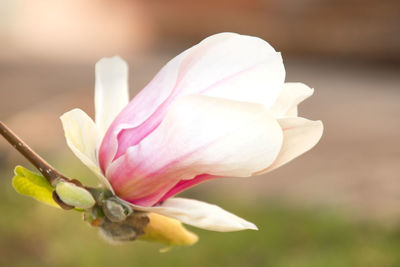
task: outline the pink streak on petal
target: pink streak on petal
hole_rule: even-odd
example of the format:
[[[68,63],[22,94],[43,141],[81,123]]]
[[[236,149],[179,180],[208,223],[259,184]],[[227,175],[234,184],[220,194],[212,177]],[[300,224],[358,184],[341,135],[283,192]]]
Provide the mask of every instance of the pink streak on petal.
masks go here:
[[[163,196],[164,192],[165,191],[161,190],[145,197],[141,198],[127,199],[123,199],[133,204],[142,206],[146,207],[153,206],[159,203],[160,202],[159,199]]]
[[[118,159],[121,161],[113,163],[115,168],[110,168],[110,172],[107,172],[107,176],[109,180],[112,184],[114,188],[121,188],[126,187],[126,184],[130,182],[132,183],[133,177],[140,177],[139,179],[155,180],[159,177],[165,176],[166,172],[173,167],[189,157],[198,151],[208,146],[210,144],[205,144],[196,149],[192,151],[189,151],[183,155],[175,158],[161,167],[156,169],[148,163],[153,160],[157,160],[157,155],[152,155],[152,159],[145,157],[141,157],[137,159],[128,154],[125,154],[124,158]],[[138,149],[140,152],[140,145]]]
[[[182,180],[179,182],[162,197],[158,202],[158,203],[164,201],[169,198],[187,189],[205,181],[215,178],[217,178],[216,176],[205,174],[201,174],[203,175],[199,175],[192,179],[188,180]]]
[[[170,87],[172,91],[176,83],[176,79],[169,85],[164,82],[167,76],[174,77],[173,70],[171,70],[174,64],[171,66],[167,63],[146,87],[138,93],[116,118],[107,131],[102,141],[98,155],[101,169],[105,174],[108,167],[115,157],[117,153],[119,140],[118,139],[118,135],[125,129],[136,129],[146,122],[151,116],[155,114],[160,107],[170,96],[171,92],[166,95],[160,94],[160,91]],[[178,70],[181,63],[178,56],[168,63],[172,63],[174,60],[178,60]],[[139,140],[134,140],[137,144],[141,139],[137,138]],[[156,122],[153,127],[158,125]],[[147,135],[143,132],[144,137]]]
[[[151,115],[147,120],[137,127],[120,131],[117,136],[118,142],[118,147],[117,152],[113,160],[117,159],[124,154],[125,154],[127,149],[131,146],[135,146],[158,127],[162,120],[161,118],[165,116],[163,113],[165,108],[162,108],[166,105],[162,105],[156,112]]]

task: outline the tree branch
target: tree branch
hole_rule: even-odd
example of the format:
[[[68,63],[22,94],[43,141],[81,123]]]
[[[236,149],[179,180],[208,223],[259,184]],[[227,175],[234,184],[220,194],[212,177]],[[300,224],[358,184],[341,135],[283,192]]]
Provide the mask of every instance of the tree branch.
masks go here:
[[[62,179],[69,181],[71,180],[60,173],[35,152],[20,138],[9,128],[2,122],[0,120],[0,132],[3,137],[16,149],[30,162],[34,165],[49,182],[54,187],[57,180]]]

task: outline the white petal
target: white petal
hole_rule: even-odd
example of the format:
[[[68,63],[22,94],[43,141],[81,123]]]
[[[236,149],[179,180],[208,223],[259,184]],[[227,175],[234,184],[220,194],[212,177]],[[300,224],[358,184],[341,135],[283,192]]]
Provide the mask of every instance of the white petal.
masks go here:
[[[95,120],[102,136],[103,135],[111,123],[122,109],[129,103],[128,74],[128,65],[121,57],[116,56],[111,58],[104,58],[97,62],[95,68]]]
[[[115,160],[107,170],[106,175],[119,196],[134,203],[138,198],[146,198],[147,203],[141,205],[153,205],[180,180],[191,179],[198,175],[205,174],[229,177],[250,177],[254,172],[264,169],[273,163],[280,150],[282,142],[282,131],[276,120],[263,105],[217,98],[199,95],[192,95],[181,98],[173,104],[161,125],[137,145],[129,148],[126,154]]]
[[[99,177],[101,183],[107,188],[112,191],[113,191],[108,181],[103,175],[97,163],[96,151],[99,135],[98,130],[96,126],[93,121],[86,113],[79,109],[74,109],[70,111],[63,114],[60,118],[62,122],[63,127],[67,143],[69,147],[76,156],[91,170]]]
[[[229,33],[222,34],[230,37],[217,42],[214,39],[220,40],[218,35],[212,36],[204,40],[188,54],[180,67],[180,75],[178,78],[175,90],[180,91],[184,94],[188,94],[193,93],[229,99],[263,104],[269,107],[274,103],[282,88],[285,76],[285,71],[280,52],[276,52],[272,46],[262,39],[255,37]]]
[[[299,117],[293,118],[283,118],[278,120],[278,121],[282,128],[283,132],[283,143],[282,148],[277,158],[271,166],[264,170],[254,174],[260,174],[268,172],[279,167],[304,153],[309,150],[317,144],[321,137],[323,132],[323,125],[321,121],[313,121],[309,120]]]
[[[297,115],[297,105],[304,100],[312,95],[314,91],[313,89],[302,83],[285,83],[281,92],[278,98],[269,110],[278,117]]]
[[[174,218],[186,224],[194,226],[203,229],[224,232],[246,230],[246,229],[259,230],[254,224],[243,219],[215,205],[191,199],[179,198],[171,198],[162,203],[162,205],[153,207],[143,207],[130,204],[135,209],[157,213],[169,217]]]

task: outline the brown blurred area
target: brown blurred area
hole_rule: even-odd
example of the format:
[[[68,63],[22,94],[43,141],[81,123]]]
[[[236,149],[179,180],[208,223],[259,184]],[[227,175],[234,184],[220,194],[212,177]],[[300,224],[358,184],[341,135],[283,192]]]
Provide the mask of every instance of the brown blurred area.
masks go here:
[[[147,7],[151,12],[160,36],[166,39],[170,39],[186,42],[202,38],[211,33],[222,31],[233,31],[261,37],[269,41],[287,55],[328,57],[338,57],[349,60],[360,59],[365,60],[400,61],[400,2],[395,0],[304,0],[300,1],[282,0],[254,0],[186,1],[174,0],[169,2],[157,1],[147,1]]]
[[[259,36],[271,43],[283,56],[287,72],[287,81],[302,81],[315,88],[315,95],[300,106],[300,115],[312,119],[321,119],[325,126],[324,136],[315,149],[271,174],[255,178],[211,181],[190,192],[229,192],[244,201],[271,197],[288,201],[316,205],[327,204],[374,217],[400,219],[400,152],[399,148],[400,120],[400,0],[298,0],[236,0],[204,1],[72,0],[2,0],[0,8],[0,119],[4,121],[39,152],[49,156],[49,161],[61,154],[74,159],[66,146],[58,116],[77,106],[93,116],[94,63],[101,57],[118,54],[126,58],[130,65],[130,82],[132,95],[136,94],[170,58],[209,35],[224,31],[230,31]],[[12,166],[26,162],[7,144],[0,140],[0,164],[11,171]],[[68,172],[67,162],[63,170]]]
[[[307,57],[311,56],[337,58],[349,61],[358,60],[392,62],[400,62],[400,3],[396,0],[301,0],[297,1],[283,0],[220,0],[188,1],[180,0],[158,1],[120,0],[111,1],[105,0],[62,1],[40,0],[35,1],[23,0],[3,0],[0,9],[1,15],[0,28],[1,52],[2,56],[22,57],[29,55],[44,57],[58,57],[73,60],[92,59],[108,53],[126,53],[170,47],[186,47],[194,44],[210,34],[225,31],[230,31],[262,37],[270,42],[286,55]]]

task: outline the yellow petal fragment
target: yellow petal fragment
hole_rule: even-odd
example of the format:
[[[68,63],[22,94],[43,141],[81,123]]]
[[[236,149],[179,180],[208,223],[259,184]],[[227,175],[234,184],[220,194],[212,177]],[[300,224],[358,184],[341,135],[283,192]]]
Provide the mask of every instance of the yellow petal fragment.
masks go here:
[[[175,245],[175,246],[184,245],[191,245],[195,244],[198,240],[198,236],[192,232],[188,231],[178,220],[167,217],[154,213],[149,213],[148,216],[150,221],[144,230],[145,234],[138,239],[149,241],[162,243],[170,246]]]

